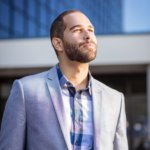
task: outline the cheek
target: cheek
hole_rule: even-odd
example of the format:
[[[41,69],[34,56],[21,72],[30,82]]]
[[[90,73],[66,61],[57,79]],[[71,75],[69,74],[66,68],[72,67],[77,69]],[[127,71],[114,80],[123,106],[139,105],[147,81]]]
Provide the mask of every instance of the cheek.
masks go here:
[[[95,35],[93,35],[93,40],[97,45],[97,39]]]
[[[69,43],[73,44],[77,44],[78,42],[79,37],[78,39],[75,35],[73,36],[69,36],[69,34],[66,36],[65,36],[64,40],[68,42]]]

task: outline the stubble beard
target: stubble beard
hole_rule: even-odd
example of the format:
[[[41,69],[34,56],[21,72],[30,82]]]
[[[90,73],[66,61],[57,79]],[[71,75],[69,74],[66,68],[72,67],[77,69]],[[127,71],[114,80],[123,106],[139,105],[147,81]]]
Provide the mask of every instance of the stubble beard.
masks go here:
[[[64,49],[67,56],[70,60],[75,61],[82,63],[88,63],[95,59],[96,57],[97,49],[96,51],[96,43],[92,42],[93,45],[94,43],[95,47],[94,49],[92,48],[88,48],[85,50],[84,50],[85,48],[81,48],[83,44],[82,43],[78,45],[76,44],[70,43],[64,40],[63,39]]]

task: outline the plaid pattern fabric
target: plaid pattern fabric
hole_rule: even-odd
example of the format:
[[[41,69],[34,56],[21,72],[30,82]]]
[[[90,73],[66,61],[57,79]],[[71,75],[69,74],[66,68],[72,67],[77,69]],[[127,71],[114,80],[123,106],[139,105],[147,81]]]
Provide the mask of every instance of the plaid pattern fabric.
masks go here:
[[[70,118],[70,139],[74,150],[93,150],[93,126],[92,107],[92,102],[90,80],[87,88],[82,90],[76,91],[75,88],[67,79],[63,74],[57,64],[57,71],[60,84],[62,91],[62,95],[65,102],[66,109],[66,113],[69,114],[68,118]]]

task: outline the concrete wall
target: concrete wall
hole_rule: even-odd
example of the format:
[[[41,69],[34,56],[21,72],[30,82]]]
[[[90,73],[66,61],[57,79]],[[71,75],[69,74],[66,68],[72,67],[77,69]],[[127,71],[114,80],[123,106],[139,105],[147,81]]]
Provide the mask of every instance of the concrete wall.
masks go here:
[[[143,35],[125,35],[99,36],[97,37],[98,43],[98,51],[96,60],[95,60],[90,64],[95,65],[106,65],[137,64],[150,64],[150,34],[147,34]],[[57,58],[53,49],[50,42],[49,38],[32,38],[28,39],[22,39],[4,40],[0,40],[0,69],[9,68],[40,67],[51,66],[57,63]]]

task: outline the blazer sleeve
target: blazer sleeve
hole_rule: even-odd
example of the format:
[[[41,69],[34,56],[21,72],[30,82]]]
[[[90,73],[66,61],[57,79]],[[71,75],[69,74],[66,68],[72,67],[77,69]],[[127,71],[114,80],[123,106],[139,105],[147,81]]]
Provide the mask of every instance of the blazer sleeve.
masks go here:
[[[16,80],[13,85],[11,92],[6,104],[5,110],[3,116],[0,133],[0,150],[22,150],[24,149],[25,141],[26,119],[25,104],[23,91],[23,87],[20,80]]]
[[[115,136],[114,143],[114,150],[128,150],[127,134],[126,131],[127,131],[126,128],[127,130],[126,121],[125,106],[124,97],[122,93],[121,96],[121,101],[120,112],[117,125]]]

